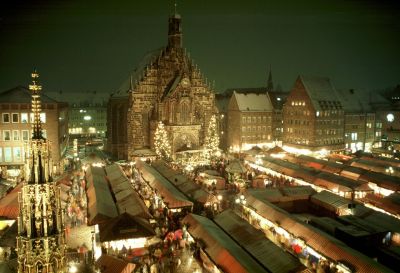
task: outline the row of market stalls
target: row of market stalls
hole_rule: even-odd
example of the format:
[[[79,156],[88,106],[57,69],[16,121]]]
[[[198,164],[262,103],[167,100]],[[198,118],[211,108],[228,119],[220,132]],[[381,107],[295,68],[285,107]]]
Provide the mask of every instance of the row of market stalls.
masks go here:
[[[360,162],[367,162],[363,159],[355,159],[350,161],[350,165],[319,159],[309,156],[302,155],[298,156],[292,156],[288,155],[284,158],[293,163],[312,168],[316,170],[336,174],[356,181],[369,183],[370,187],[374,190],[374,192],[385,196],[394,192],[400,191],[400,181],[398,177],[388,174],[374,171],[372,168],[367,168]]]
[[[307,263],[314,263],[316,267],[323,265],[336,268],[337,272],[366,272],[370,273],[377,272],[391,272],[387,268],[351,248],[341,241],[305,223],[300,221],[284,210],[269,202],[262,198],[262,190],[248,190],[244,195],[247,202],[244,204],[240,204],[244,217],[251,223],[264,231],[268,238],[277,240],[284,248],[291,249],[298,255],[300,259],[305,259]],[[330,204],[335,206],[335,201]]]
[[[288,161],[266,156],[261,159],[249,157],[246,158],[253,167],[274,175],[280,176],[284,176],[288,179],[292,179],[296,183],[302,185],[309,185],[318,191],[327,190],[349,199],[356,199],[367,204],[372,208],[389,214],[397,218],[400,218],[400,210],[396,210],[397,206],[395,204],[390,206],[391,210],[386,210],[388,205],[382,206],[383,202],[372,201],[374,195],[382,197],[391,195],[400,190],[400,180],[395,177],[333,162],[322,160],[307,156],[302,155],[295,157],[289,156],[285,157]],[[386,199],[386,204],[390,202],[397,203],[392,199]]]
[[[368,187],[368,182],[357,181],[344,177],[330,173],[307,166],[303,166],[298,164],[283,160],[267,156],[266,156],[261,159],[256,159],[247,157],[248,162],[254,166],[254,167],[275,175],[284,175],[295,180],[296,183],[300,184],[309,185],[320,191],[323,190],[328,190],[351,199],[353,193],[355,198],[359,198],[363,197],[368,193],[373,192],[373,190]]]
[[[166,178],[161,174],[154,168],[147,163],[137,159],[135,166],[139,173],[141,179],[143,179],[152,189],[157,191],[157,195],[159,195],[167,208],[173,212],[182,211],[180,210],[184,209],[192,210],[193,206],[193,202],[180,191]]]
[[[247,246],[247,249],[237,242],[238,236],[242,239],[248,240],[255,235],[251,234],[236,234],[236,238],[227,233],[232,226],[236,227],[235,231],[242,227],[240,223],[236,222],[232,223],[225,221],[226,217],[233,216],[228,212],[229,214],[223,214],[218,218],[226,230],[219,225],[218,222],[214,222],[208,218],[194,214],[189,214],[182,220],[187,226],[189,235],[201,244],[199,255],[205,269],[209,272],[217,273],[218,272],[234,273],[257,272],[304,272],[304,267],[286,253],[274,245],[268,243],[266,238],[259,234],[255,234],[260,241],[257,242],[253,240],[247,243],[241,242]],[[281,271],[284,269],[290,269],[293,271]],[[245,238],[242,235],[251,236]],[[272,254],[274,255],[267,255],[267,253]]]
[[[170,182],[194,202],[196,202],[203,206],[212,206],[219,203],[217,197],[204,189],[198,184],[193,181],[189,177],[178,170],[175,170],[168,166],[166,162],[162,161],[156,161],[152,163],[152,167],[156,170]]]
[[[111,258],[122,255],[127,255],[129,249],[130,253],[144,253],[146,248],[150,245],[158,241],[155,237],[156,233],[149,221],[152,217],[143,201],[133,189],[131,181],[125,174],[119,165],[114,164],[103,167],[99,167],[89,166],[86,170],[85,176],[87,188],[88,204],[88,224],[95,227],[95,236],[100,244],[96,244],[95,249],[95,257],[99,258],[102,253],[103,255],[97,263],[119,263]],[[126,268],[134,268],[134,264],[129,264],[123,263]],[[102,257],[107,254],[112,254],[107,258]],[[98,267],[106,266],[103,264]]]

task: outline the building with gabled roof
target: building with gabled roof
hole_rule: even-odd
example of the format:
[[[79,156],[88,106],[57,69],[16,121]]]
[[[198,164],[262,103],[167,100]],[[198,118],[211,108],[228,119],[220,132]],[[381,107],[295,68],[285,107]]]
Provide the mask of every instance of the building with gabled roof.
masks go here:
[[[169,139],[173,153],[184,148],[197,149],[203,145],[205,135],[211,116],[217,112],[214,101],[214,93],[211,87],[182,45],[182,31],[180,15],[175,13],[169,17],[168,42],[167,46],[149,53],[117,91],[111,95],[108,106],[107,129],[107,150],[118,158],[125,159],[132,158],[135,150],[146,148],[154,149],[154,136],[157,125],[160,121],[164,123]]]
[[[272,119],[274,111],[273,104],[268,93],[260,92],[242,92],[238,91],[234,91],[230,99],[228,106],[227,135],[227,145],[230,149],[237,150],[245,150],[249,149],[253,146],[265,146],[272,145],[273,141],[274,141],[273,136]]]
[[[329,78],[321,77],[303,76],[299,76],[296,81],[283,107],[283,142],[287,149],[304,152],[317,151],[335,151],[344,149],[344,110],[342,101],[340,96],[332,84]]]
[[[28,141],[31,139],[32,135],[33,114],[31,112],[31,94],[28,88],[22,86],[18,86],[0,93],[0,165],[2,169],[2,176],[10,178],[23,177],[23,171],[24,159]],[[57,101],[43,94],[41,97],[42,104],[40,116],[42,121],[43,135],[49,140],[52,152],[52,158],[55,170],[62,170],[62,159],[67,147],[68,141],[68,104],[66,103]]]
[[[381,135],[382,122],[376,114],[377,108],[374,102],[379,102],[379,99],[376,98],[377,94],[372,97],[373,94],[368,94],[366,91],[350,89],[348,90],[337,90],[342,99],[343,107],[345,112],[344,119],[344,138],[346,150],[354,152],[359,150],[370,151],[371,148],[375,140],[379,139]]]

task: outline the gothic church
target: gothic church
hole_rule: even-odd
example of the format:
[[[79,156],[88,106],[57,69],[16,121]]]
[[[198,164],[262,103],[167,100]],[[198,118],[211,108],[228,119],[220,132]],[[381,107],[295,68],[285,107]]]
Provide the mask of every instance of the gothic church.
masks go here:
[[[119,159],[131,159],[136,151],[150,148],[154,150],[154,133],[159,121],[163,122],[169,136],[169,142],[172,149],[172,153],[183,150],[200,148],[203,144],[208,124],[211,117],[217,111],[214,103],[215,97],[212,87],[208,84],[197,67],[190,58],[182,46],[182,35],[181,16],[176,13],[169,18],[168,43],[166,47],[152,52],[145,57],[143,61],[131,75],[121,88],[112,94],[109,101],[107,127],[108,136],[107,150]]]

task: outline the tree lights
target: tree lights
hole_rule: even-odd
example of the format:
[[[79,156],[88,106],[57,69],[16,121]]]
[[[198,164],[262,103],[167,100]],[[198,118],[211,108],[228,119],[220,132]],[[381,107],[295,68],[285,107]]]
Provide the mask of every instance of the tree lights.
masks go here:
[[[169,159],[171,156],[171,147],[169,143],[168,136],[163,123],[164,122],[160,121],[157,127],[155,132],[154,141],[155,151],[158,157],[165,159]]]
[[[209,125],[207,129],[207,133],[205,139],[204,145],[205,151],[205,158],[210,159],[218,154],[219,150],[219,141],[220,143],[219,135],[217,131],[217,127],[216,118],[213,114],[210,120]]]

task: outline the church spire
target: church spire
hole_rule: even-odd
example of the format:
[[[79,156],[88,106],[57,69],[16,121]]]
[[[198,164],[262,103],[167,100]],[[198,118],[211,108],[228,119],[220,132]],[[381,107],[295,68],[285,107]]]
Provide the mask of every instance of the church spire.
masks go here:
[[[174,5],[174,14],[169,17],[168,39],[168,44],[167,48],[171,49],[172,48],[181,48],[182,46],[182,36],[181,21],[181,17],[177,12],[177,5],[175,0]]]
[[[270,65],[269,76],[268,74],[267,89],[268,92],[272,92],[274,88],[273,85],[272,74],[272,70]]]
[[[40,92],[42,88],[40,84],[39,83],[39,73],[37,73],[36,68],[32,73],[31,75],[32,79],[32,83],[33,84],[29,85],[29,89],[32,93],[32,100],[31,104],[32,106],[33,122],[32,126],[33,132],[32,139],[42,139],[43,137],[40,117],[41,109]]]

